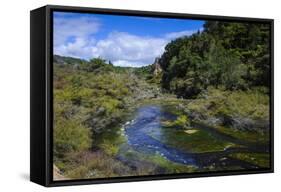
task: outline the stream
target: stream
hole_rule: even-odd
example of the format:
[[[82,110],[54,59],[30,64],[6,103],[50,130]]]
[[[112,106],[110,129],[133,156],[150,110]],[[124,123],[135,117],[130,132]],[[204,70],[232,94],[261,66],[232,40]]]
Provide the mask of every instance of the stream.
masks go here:
[[[137,110],[133,119],[125,125],[125,134],[127,138],[128,145],[138,152],[146,154],[158,154],[170,161],[186,165],[191,165],[197,167],[199,170],[211,166],[219,170],[224,168],[235,167],[246,169],[255,169],[260,167],[247,162],[229,157],[229,154],[243,152],[252,153],[261,153],[267,151],[267,147],[252,145],[244,141],[242,141],[217,131],[208,126],[195,123],[193,125],[196,129],[205,133],[211,138],[216,140],[219,142],[227,142],[236,144],[244,147],[229,147],[222,150],[207,152],[194,152],[186,150],[183,150],[177,146],[177,142],[173,141],[174,145],[168,145],[171,134],[177,134],[180,136],[185,136],[185,131],[180,131],[176,128],[173,129],[169,128],[169,132],[166,131],[167,127],[163,127],[162,121],[167,120],[172,121],[178,118],[167,109],[160,105],[146,105],[141,107]],[[208,144],[208,140],[202,141]],[[193,137],[191,134],[189,137]]]

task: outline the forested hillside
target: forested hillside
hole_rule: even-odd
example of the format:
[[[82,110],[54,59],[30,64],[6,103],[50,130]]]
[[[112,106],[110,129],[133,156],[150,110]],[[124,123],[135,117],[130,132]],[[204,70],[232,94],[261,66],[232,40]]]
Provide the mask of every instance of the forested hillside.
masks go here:
[[[269,26],[264,24],[235,23],[225,22],[209,21],[205,23],[203,31],[188,37],[179,38],[167,44],[165,51],[161,58],[160,63],[164,71],[162,79],[162,87],[178,95],[178,97],[193,98],[209,86],[222,87],[227,90],[246,90],[258,86],[269,87],[270,74],[269,45]]]

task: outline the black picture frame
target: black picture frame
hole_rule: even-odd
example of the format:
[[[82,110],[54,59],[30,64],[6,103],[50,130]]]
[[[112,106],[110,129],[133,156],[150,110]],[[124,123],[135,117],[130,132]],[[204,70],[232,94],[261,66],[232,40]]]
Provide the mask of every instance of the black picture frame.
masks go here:
[[[141,181],[167,179],[188,178],[232,175],[266,173],[274,173],[274,81],[274,19],[268,19],[220,16],[176,13],[140,11],[134,10],[105,9],[101,8],[78,7],[47,5],[46,6],[30,11],[30,43],[31,47],[30,52],[30,75],[30,130],[30,179],[31,181],[44,186],[55,186],[74,185],[89,184]],[[116,15],[124,15],[143,16],[169,18],[182,18],[198,20],[206,19],[207,20],[230,21],[266,23],[270,25],[270,72],[271,76],[270,103],[270,168],[266,169],[252,170],[211,172],[182,174],[141,176],[125,177],[102,179],[87,179],[75,180],[53,181],[53,160],[52,143],[53,135],[52,131],[53,121],[53,105],[52,107],[53,81],[52,77],[53,71],[53,23],[52,12],[54,11],[107,14]]]

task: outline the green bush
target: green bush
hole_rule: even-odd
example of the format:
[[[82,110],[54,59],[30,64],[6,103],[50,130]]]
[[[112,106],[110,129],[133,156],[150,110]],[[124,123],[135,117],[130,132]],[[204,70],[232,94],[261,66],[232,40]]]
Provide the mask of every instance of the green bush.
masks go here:
[[[111,156],[114,156],[118,153],[119,149],[118,145],[116,145],[109,141],[103,141],[102,144],[99,145],[99,147],[105,151],[105,153]]]
[[[209,87],[207,92],[198,97],[198,99],[192,101],[188,104],[187,109],[192,112],[197,112],[207,117],[218,116],[238,117],[254,119],[255,120],[269,120],[269,96],[261,91],[260,92],[261,88],[245,91],[228,91],[221,89],[217,89]]]
[[[54,141],[54,155],[58,157],[70,152],[78,151],[82,151],[90,148],[91,146],[92,140],[91,133],[90,129],[86,127],[80,123],[75,119],[71,119],[57,118],[55,122],[53,135]]]

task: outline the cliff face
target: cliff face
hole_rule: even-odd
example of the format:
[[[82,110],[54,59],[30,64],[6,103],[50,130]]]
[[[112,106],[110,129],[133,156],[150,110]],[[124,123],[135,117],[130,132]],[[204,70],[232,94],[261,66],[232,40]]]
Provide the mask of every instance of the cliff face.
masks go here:
[[[153,65],[154,65],[154,69],[153,73],[155,76],[159,75],[162,71],[162,69],[159,62],[160,60],[161,59],[157,57],[154,62]]]

